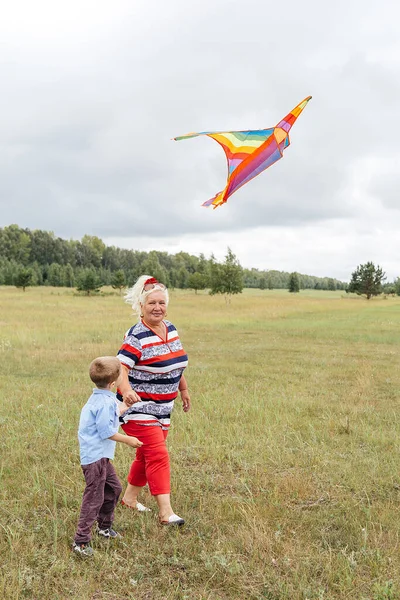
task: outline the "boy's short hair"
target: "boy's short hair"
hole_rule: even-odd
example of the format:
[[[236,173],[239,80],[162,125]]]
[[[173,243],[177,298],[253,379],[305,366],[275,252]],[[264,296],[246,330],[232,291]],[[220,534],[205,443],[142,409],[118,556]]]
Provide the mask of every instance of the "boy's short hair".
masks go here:
[[[99,357],[93,360],[89,368],[89,376],[98,388],[104,388],[111,383],[116,381],[120,375],[121,367],[121,363],[117,357],[109,356],[102,356],[104,357]]]

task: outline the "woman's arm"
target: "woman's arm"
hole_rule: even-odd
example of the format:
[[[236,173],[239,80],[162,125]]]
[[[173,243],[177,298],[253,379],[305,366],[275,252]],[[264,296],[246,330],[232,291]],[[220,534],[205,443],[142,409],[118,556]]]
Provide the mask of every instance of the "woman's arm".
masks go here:
[[[186,380],[184,376],[182,374],[181,379],[179,385],[179,390],[181,397],[184,412],[190,411],[189,410],[191,405],[190,396]]]
[[[121,372],[120,377],[118,383],[118,388],[123,398],[124,403],[130,406],[135,403],[140,402],[141,399],[131,387],[130,385],[128,376],[129,370],[126,366],[122,364]]]

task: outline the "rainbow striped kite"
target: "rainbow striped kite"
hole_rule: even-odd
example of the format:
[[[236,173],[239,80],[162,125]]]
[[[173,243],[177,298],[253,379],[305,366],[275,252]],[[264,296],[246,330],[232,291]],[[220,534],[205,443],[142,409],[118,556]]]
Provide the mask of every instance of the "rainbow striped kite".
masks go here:
[[[221,132],[212,132],[190,133],[173,139],[177,141],[201,135],[206,135],[217,141],[223,148],[227,158],[228,168],[228,177],[225,189],[217,194],[211,199],[203,203],[203,207],[211,205],[215,208],[226,202],[230,196],[242,186],[258,175],[280,159],[283,155],[283,151],[290,145],[289,132],[292,126],[311,98],[310,95],[299,104],[283,119],[274,127],[269,129]]]

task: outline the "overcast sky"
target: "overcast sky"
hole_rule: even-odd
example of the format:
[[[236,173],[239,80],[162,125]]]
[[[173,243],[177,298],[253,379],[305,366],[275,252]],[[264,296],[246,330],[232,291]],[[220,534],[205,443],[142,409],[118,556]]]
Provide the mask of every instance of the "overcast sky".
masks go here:
[[[214,254],[222,260],[229,245],[244,267],[293,271],[348,280],[357,264],[371,260],[381,265],[391,280],[400,275],[400,35],[400,4],[392,0],[281,1],[259,0],[57,0],[15,0],[1,3],[0,20],[0,227],[15,223],[22,227],[49,230],[64,238],[80,239],[84,234],[100,236],[106,243],[133,249]],[[200,205],[225,187],[227,161],[220,146],[207,137],[174,142],[171,138],[191,131],[271,128],[308,94],[313,97],[291,131],[291,143],[283,159],[234,194],[227,203],[215,210]]]

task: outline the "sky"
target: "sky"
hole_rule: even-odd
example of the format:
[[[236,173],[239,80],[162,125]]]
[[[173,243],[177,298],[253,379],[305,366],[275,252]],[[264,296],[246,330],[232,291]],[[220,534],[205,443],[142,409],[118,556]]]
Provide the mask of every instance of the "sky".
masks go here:
[[[224,259],[228,245],[245,268],[275,269],[348,280],[358,264],[371,261],[385,269],[389,282],[400,275],[400,119],[398,115],[400,100],[400,4],[391,0],[282,1],[260,0],[152,0],[58,0],[12,0],[0,8],[0,228],[15,223],[22,227],[51,231],[64,239],[79,239],[86,234],[100,237],[106,244],[138,250],[184,251]],[[226,161],[222,148],[207,136],[176,142],[171,138],[191,131],[271,128],[307,95],[313,97],[291,130],[291,144],[282,159],[238,191],[218,210],[200,206],[226,186]]]

